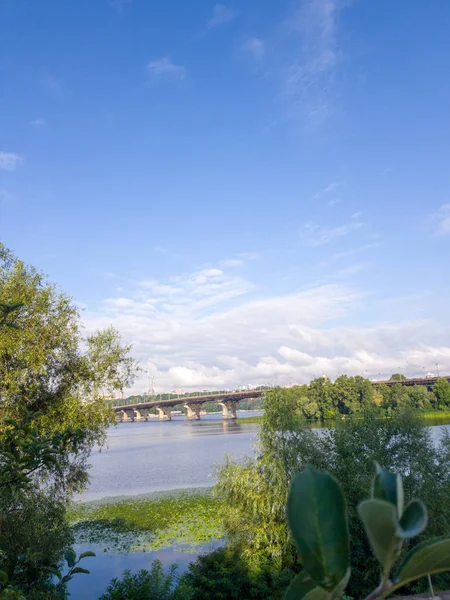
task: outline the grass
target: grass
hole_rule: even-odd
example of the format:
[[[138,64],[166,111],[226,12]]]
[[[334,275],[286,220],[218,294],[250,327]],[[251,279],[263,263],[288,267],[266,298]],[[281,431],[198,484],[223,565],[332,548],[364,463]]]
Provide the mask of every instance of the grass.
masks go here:
[[[224,534],[220,522],[220,502],[213,496],[211,488],[205,489],[185,490],[142,496],[111,499],[106,501],[81,502],[72,504],[68,511],[68,518],[73,530],[76,544],[99,544],[105,552],[118,552],[149,551],[169,547],[175,547],[180,550],[195,550],[195,546],[223,539]]]

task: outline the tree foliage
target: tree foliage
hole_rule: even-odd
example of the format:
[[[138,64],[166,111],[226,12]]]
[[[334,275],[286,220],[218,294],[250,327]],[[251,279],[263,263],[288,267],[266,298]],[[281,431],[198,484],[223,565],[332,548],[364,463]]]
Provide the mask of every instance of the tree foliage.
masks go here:
[[[105,441],[106,429],[113,421],[114,415],[103,399],[104,390],[120,389],[131,381],[137,367],[129,355],[129,347],[122,345],[119,334],[111,328],[83,338],[78,310],[69,297],[61,292],[33,267],[27,266],[0,244],[0,397],[2,406],[0,421],[0,582],[1,594],[25,592],[28,598],[53,597],[54,586],[50,581],[51,576],[72,540],[64,517],[67,501],[74,491],[81,490],[87,481],[87,463],[92,447]],[[58,595],[64,594],[66,576],[61,578]],[[84,572],[80,567],[74,567],[69,573]]]
[[[354,573],[349,589],[350,595],[359,596],[375,585],[378,575],[378,565],[372,554],[357,513],[357,506],[360,498],[369,495],[375,460],[403,477],[406,501],[420,496],[427,504],[431,522],[426,535],[439,536],[450,534],[450,507],[448,503],[450,492],[450,441],[446,434],[437,445],[431,440],[429,431],[417,416],[406,410],[397,410],[390,419],[380,419],[378,409],[372,406],[361,412],[359,419],[349,419],[326,431],[322,430],[319,434],[301,425],[289,400],[281,390],[275,390],[266,397],[266,407],[258,442],[258,459],[240,465],[229,459],[218,473],[217,491],[222,496],[225,524],[231,544],[241,548],[244,555],[254,562],[267,556],[277,568],[296,568],[298,556],[288,534],[284,509],[290,483],[296,473],[305,469],[308,464],[319,470],[326,470],[334,476],[342,487],[348,506],[350,535],[352,540],[351,563]]]
[[[291,483],[287,507],[287,514],[290,530],[297,546],[304,571],[293,580],[285,596],[285,600],[296,600],[316,598],[331,600],[339,597],[345,590],[352,574],[350,564],[350,542],[345,498],[340,485],[329,473],[316,471],[309,467],[304,471],[295,475]],[[368,596],[371,600],[383,599],[412,581],[420,579],[427,575],[450,571],[450,538],[440,538],[436,540],[428,540],[410,549],[403,558],[395,573],[394,566],[401,554],[403,548],[426,529],[428,521],[427,508],[421,500],[414,499],[405,505],[403,483],[401,476],[378,466],[372,483],[369,499],[359,503],[357,509],[369,543],[379,565],[380,577],[375,588]]]

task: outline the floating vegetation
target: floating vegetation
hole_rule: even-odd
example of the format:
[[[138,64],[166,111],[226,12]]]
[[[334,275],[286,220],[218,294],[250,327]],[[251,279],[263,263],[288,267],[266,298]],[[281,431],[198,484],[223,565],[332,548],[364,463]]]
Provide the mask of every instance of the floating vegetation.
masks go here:
[[[74,532],[76,544],[99,544],[105,552],[116,552],[125,553],[139,551],[150,551],[170,547],[183,551],[195,551],[196,546],[210,542],[220,543],[224,535],[220,517],[220,501],[214,497],[210,488],[204,489],[184,490],[151,495],[109,499],[105,501],[79,502],[72,504],[68,511],[68,519]]]

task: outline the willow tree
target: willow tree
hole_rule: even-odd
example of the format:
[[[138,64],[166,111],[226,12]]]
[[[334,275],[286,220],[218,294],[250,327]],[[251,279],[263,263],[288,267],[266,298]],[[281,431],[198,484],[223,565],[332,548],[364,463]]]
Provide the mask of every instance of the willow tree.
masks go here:
[[[34,426],[41,436],[52,436],[59,444],[60,453],[52,473],[52,481],[65,493],[81,488],[87,482],[87,460],[94,444],[104,444],[107,428],[115,417],[103,397],[130,384],[138,368],[129,354],[130,346],[122,344],[119,333],[112,328],[84,336],[79,311],[73,300],[35,268],[25,264],[0,243],[0,304],[18,307],[14,315],[14,326],[2,327],[0,331],[0,429],[7,419],[28,421],[34,415]]]

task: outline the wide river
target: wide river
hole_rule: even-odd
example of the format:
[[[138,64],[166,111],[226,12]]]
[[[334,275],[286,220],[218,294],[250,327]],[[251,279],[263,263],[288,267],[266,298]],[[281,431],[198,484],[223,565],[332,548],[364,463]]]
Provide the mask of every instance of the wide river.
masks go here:
[[[110,497],[144,494],[159,491],[210,486],[214,484],[214,468],[223,461],[226,454],[237,457],[252,456],[259,425],[244,422],[246,418],[238,418],[236,422],[222,420],[221,414],[203,415],[200,421],[187,421],[182,417],[174,417],[172,421],[151,420],[147,422],[121,423],[108,431],[108,447],[93,452],[91,457],[90,484],[81,499],[87,501]],[[70,584],[71,597],[77,600],[96,600],[106,588],[108,581],[114,577],[120,577],[124,569],[138,570],[149,567],[153,558],[159,558],[166,567],[175,561],[183,571],[196,556],[170,549],[144,553],[140,552],[125,555],[101,553],[101,549],[94,546],[84,547],[76,551],[91,549],[97,552],[96,558],[86,559],[82,566],[91,570],[91,576],[77,575]],[[433,438],[438,439],[442,434],[442,426],[431,427]],[[261,414],[250,412],[241,413],[241,417]]]
[[[238,456],[251,455],[259,425],[245,423],[245,419],[223,421],[220,413],[202,416],[200,421],[187,421],[182,417],[175,417],[170,421],[149,420],[145,422],[121,423],[108,431],[108,447],[93,452],[91,458],[90,483],[88,489],[83,495],[83,500],[92,500],[110,496],[133,495],[158,491],[194,487],[213,486],[213,467],[223,461],[226,453]],[[262,413],[247,411],[244,416],[258,415]]]

